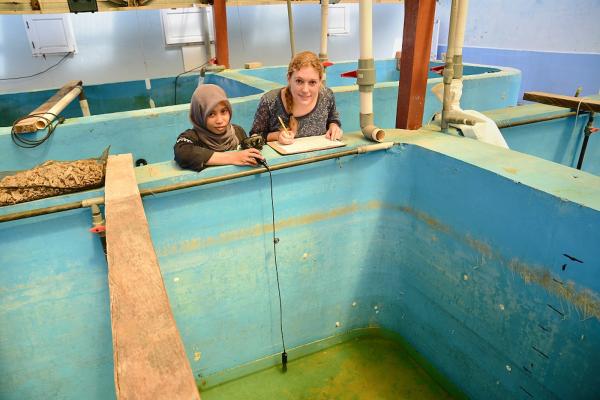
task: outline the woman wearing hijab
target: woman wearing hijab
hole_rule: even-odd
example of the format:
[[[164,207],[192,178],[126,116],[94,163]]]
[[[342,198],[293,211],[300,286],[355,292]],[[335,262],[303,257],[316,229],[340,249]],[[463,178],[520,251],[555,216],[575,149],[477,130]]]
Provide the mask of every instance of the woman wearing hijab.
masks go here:
[[[180,134],[177,139],[174,148],[175,160],[180,167],[197,171],[202,171],[206,166],[215,165],[257,165],[257,159],[264,160],[259,150],[253,148],[236,151],[240,143],[246,136],[244,129],[237,125],[231,124],[232,108],[223,89],[216,85],[210,84],[201,84],[193,93],[190,106],[190,117],[193,127]]]

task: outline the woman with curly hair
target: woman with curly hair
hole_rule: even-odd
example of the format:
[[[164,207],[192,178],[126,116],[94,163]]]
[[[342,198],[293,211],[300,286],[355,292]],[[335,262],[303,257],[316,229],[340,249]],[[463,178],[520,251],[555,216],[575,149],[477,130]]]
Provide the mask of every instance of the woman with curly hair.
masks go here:
[[[342,136],[341,122],[337,111],[333,92],[322,84],[324,68],[317,56],[313,52],[306,51],[297,54],[291,61],[288,67],[287,79],[288,83],[286,87],[269,91],[261,97],[251,130],[250,135],[260,134],[267,141],[277,141],[282,144],[291,144],[295,137],[301,137],[322,135],[331,140],[339,140]],[[288,129],[282,128],[279,118],[284,122]]]

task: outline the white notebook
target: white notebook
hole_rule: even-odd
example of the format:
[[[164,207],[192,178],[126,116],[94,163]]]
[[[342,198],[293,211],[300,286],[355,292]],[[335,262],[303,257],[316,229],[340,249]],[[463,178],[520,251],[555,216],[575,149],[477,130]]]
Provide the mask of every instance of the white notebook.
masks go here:
[[[337,141],[333,141],[328,139],[323,135],[319,136],[312,136],[296,138],[292,144],[287,145],[283,145],[275,141],[267,142],[268,145],[280,154],[287,155],[318,150],[320,150],[338,147],[346,146],[345,142]]]

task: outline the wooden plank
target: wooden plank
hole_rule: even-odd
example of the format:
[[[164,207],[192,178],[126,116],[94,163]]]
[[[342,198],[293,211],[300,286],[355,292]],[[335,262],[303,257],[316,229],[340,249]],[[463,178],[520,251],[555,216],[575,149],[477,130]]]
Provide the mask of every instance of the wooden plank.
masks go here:
[[[578,97],[561,95],[543,92],[525,92],[523,98],[525,100],[531,101],[544,104],[567,108],[575,110],[579,108],[579,112],[589,111],[594,112],[600,112],[600,100],[595,100],[583,97]]]
[[[191,368],[173,316],[155,252],[151,240],[149,229],[135,177],[131,154],[108,156],[105,189],[105,208],[108,273],[113,344],[115,389],[118,399],[150,399],[157,400],[200,399]]]
[[[396,128],[414,130],[420,128],[422,123],[428,75],[429,59],[435,12],[435,0],[405,0],[405,8],[401,65],[397,105]]]
[[[74,88],[82,85],[82,81],[74,80],[66,84],[44,103],[30,113],[30,115],[37,114],[43,114],[49,110],[59,101]],[[38,120],[38,117],[31,117],[23,120],[14,125],[14,131],[17,133],[25,133],[38,131],[35,124]]]

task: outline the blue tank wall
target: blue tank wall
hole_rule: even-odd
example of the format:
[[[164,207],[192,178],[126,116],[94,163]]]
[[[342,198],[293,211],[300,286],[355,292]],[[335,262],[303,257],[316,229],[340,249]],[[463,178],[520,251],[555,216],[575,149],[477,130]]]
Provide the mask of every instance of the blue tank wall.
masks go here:
[[[191,127],[189,120],[189,105],[182,105],[108,114],[68,120],[57,128],[51,139],[39,147],[32,149],[22,149],[13,144],[8,127],[0,128],[0,146],[3,156],[0,160],[0,171],[28,169],[49,159],[70,160],[98,156],[106,146],[111,146],[111,153],[132,153],[134,159],[143,158],[152,163],[167,161],[173,159],[173,145],[178,134]],[[463,107],[487,110],[515,105],[520,79],[518,71],[508,70],[494,73],[469,76],[464,79]],[[375,122],[383,127],[395,127],[398,85],[396,81],[376,84],[374,98]],[[357,85],[334,88],[337,106],[341,116],[343,129],[347,132],[359,130],[359,95]],[[260,96],[255,94],[231,100],[233,108],[233,122],[242,126],[248,132],[251,127]],[[250,87],[260,92],[279,87],[276,83],[242,75],[236,70],[219,76],[213,75],[211,79],[219,79],[244,87]],[[431,87],[441,82],[441,78],[429,79],[423,121],[428,122],[434,113],[441,110],[441,104],[430,91]],[[38,138],[46,134],[46,131],[25,136]],[[162,82],[169,88],[170,82]]]
[[[146,82],[142,80],[102,84],[98,85],[84,85],[84,92],[89,104],[91,114],[95,115],[150,108],[152,101],[156,107],[188,103],[198,83],[199,75],[183,75],[177,79],[177,88],[175,88],[175,77],[149,79],[150,88],[146,88]],[[5,94],[0,95],[0,126],[11,126],[16,119],[27,115],[54,95],[57,89],[51,90]],[[262,93],[261,90],[236,81],[232,81],[219,75],[208,74],[202,79],[206,83],[213,83],[222,87],[229,98],[243,97]],[[67,118],[82,117],[81,109],[77,101],[73,101],[61,114]]]
[[[387,133],[397,144],[391,150],[337,159],[275,172],[273,177],[286,342],[289,348],[359,328],[379,326],[400,333],[428,360],[472,398],[528,398],[595,398],[596,371],[600,368],[600,277],[596,260],[600,255],[596,239],[600,233],[600,178],[581,172],[575,178],[571,169],[530,156],[473,141],[424,131],[417,135],[398,131]],[[203,377],[280,352],[278,304],[273,262],[268,177],[263,175],[146,197],[143,202],[170,301],[194,374]],[[78,210],[0,224],[0,255],[3,267],[0,282],[0,398],[13,399],[56,397],[97,399],[114,397],[112,353],[106,269],[98,239],[87,231],[91,223],[89,210]],[[196,179],[199,174],[174,169],[170,162],[136,169],[141,188]],[[0,209],[0,214],[54,203],[56,198]],[[280,157],[268,149],[264,150],[271,164],[308,157],[312,154]],[[207,177],[243,170],[233,166],[207,169],[200,174]],[[349,147],[365,144],[356,134],[348,136]],[[99,195],[97,191],[68,196],[68,200]]]
[[[90,224],[90,210],[80,210],[22,221],[16,224],[0,224],[2,276],[0,280],[0,370],[0,399],[30,399],[43,398],[66,399],[105,399],[114,398],[112,363],[112,341],[110,323],[109,295],[107,288],[107,267],[100,243],[93,239],[87,230]]]
[[[589,113],[581,113],[565,118],[561,118],[505,128],[500,130],[511,149],[523,152],[568,166],[576,168],[581,153],[584,136],[584,129],[589,119]],[[550,118],[572,112],[574,110],[540,104],[529,104],[516,107],[488,111],[484,113],[498,124],[505,124],[518,123],[526,120]],[[600,134],[590,135],[581,169],[596,175],[600,175]],[[600,129],[600,118],[595,117],[593,126]],[[600,96],[589,96],[593,99],[598,99]]]
[[[358,67],[358,62],[340,62],[334,64],[326,69],[327,86],[331,87],[346,86],[356,84],[356,78],[345,78],[341,77],[342,73],[356,70]],[[238,70],[240,74],[259,78],[270,81],[276,82],[282,86],[287,85],[287,66],[281,66],[244,70]],[[399,71],[396,70],[396,59],[388,59],[384,60],[375,60],[376,78],[377,83],[396,81],[396,83],[399,79]],[[463,71],[464,75],[472,75],[496,72],[501,70],[497,68],[471,65],[466,65]],[[439,78],[440,74],[430,71],[427,78]],[[430,68],[443,65],[441,62],[430,62]]]
[[[199,82],[216,84],[222,87],[230,99],[260,94],[272,88],[287,85],[286,74],[287,67],[281,66],[248,70],[230,70],[234,73],[225,72],[220,74],[208,73],[202,78],[196,74],[173,77],[149,79],[149,89],[144,80],[131,81],[84,86],[84,91],[89,103],[91,115],[95,115],[150,108],[152,101],[156,108],[178,104],[188,104],[192,94]],[[14,121],[30,113],[56,93],[56,89],[39,91],[4,94],[0,95],[0,126],[11,126]],[[342,62],[329,68],[328,86],[332,87],[352,85],[356,83],[355,79],[341,78],[340,73],[358,68],[356,62]],[[377,82],[399,81],[399,74],[395,67],[396,60],[376,60]],[[478,66],[465,66],[465,75],[474,75],[501,71],[497,68]],[[82,113],[78,102],[74,101],[60,114],[69,118],[81,117]],[[429,72],[429,78],[439,78],[439,74]],[[432,62],[432,67],[441,64]],[[260,78],[260,81],[247,78]]]
[[[463,47],[463,55],[465,62],[507,66],[519,69],[523,75],[523,85],[519,93],[519,99],[523,98],[523,93],[527,91],[540,91],[572,96],[581,87],[581,96],[596,95],[600,92],[600,78],[597,73],[600,68],[600,53],[555,52],[522,50],[499,48]],[[440,46],[438,51],[439,57],[447,51],[447,46]],[[600,16],[600,12],[596,13]]]

